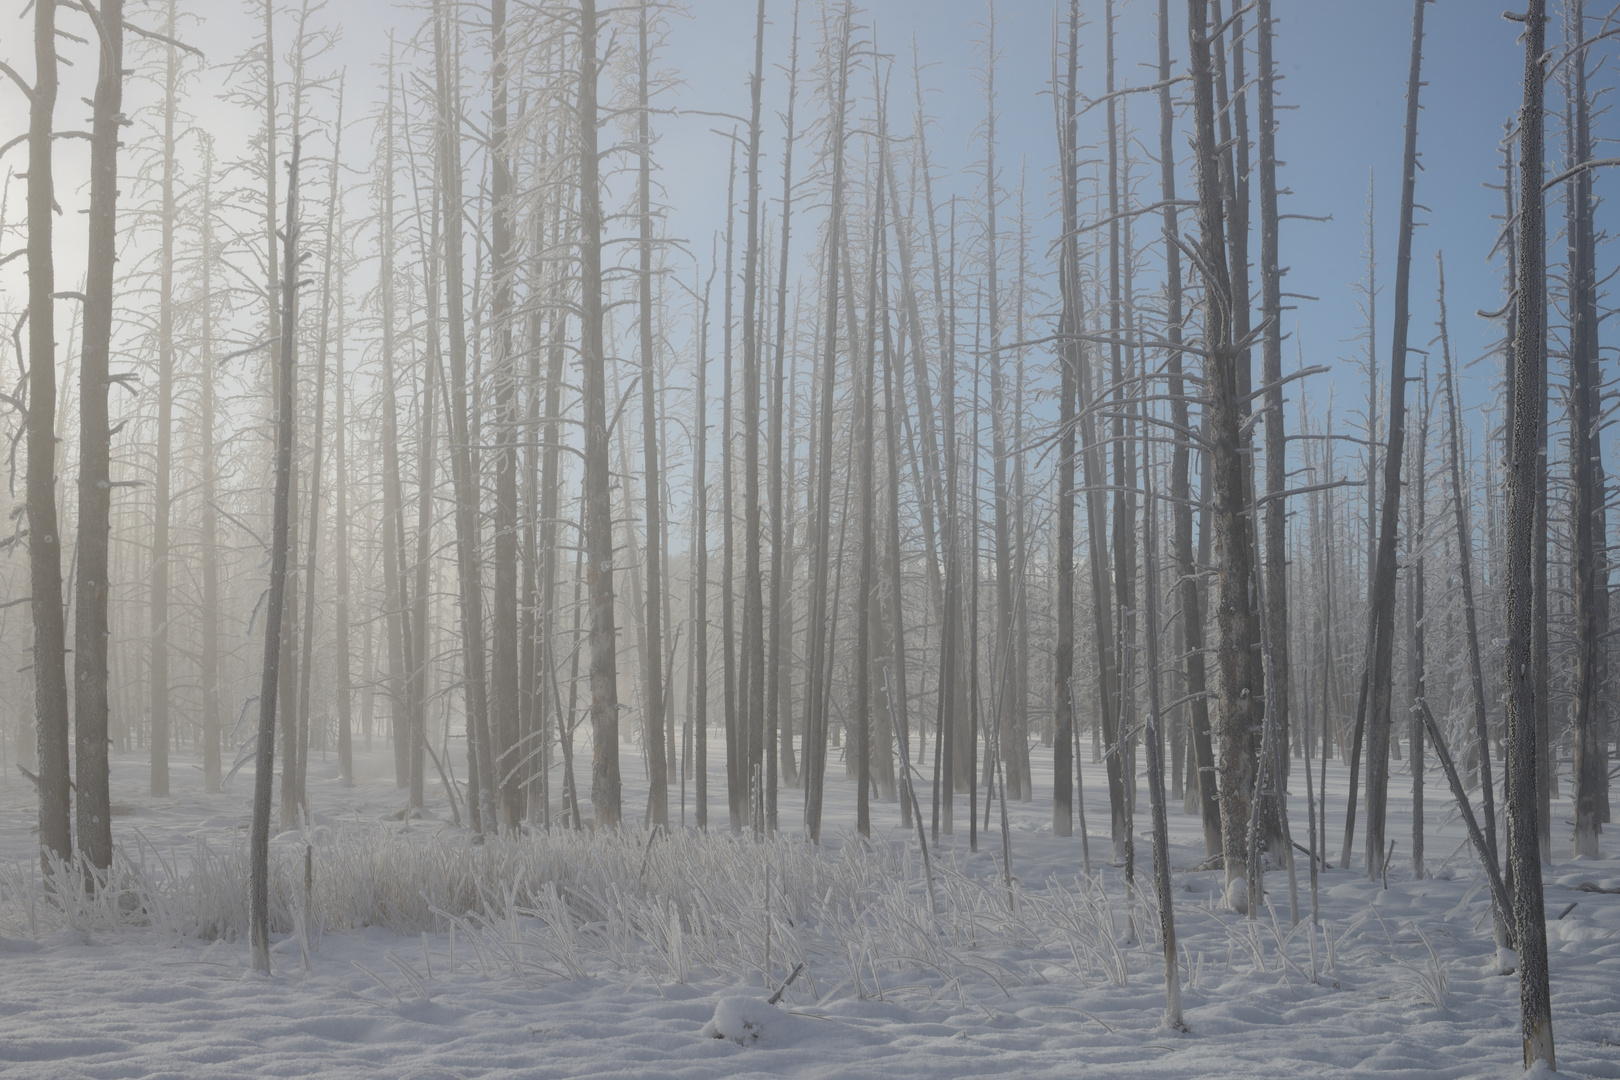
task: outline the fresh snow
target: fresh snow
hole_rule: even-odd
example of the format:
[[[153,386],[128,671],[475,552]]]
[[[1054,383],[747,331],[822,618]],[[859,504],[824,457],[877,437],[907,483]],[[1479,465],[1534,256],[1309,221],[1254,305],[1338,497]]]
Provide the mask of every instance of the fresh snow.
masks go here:
[[[144,755],[114,757],[115,834],[131,872],[126,889],[62,913],[38,887],[31,787],[14,775],[0,786],[0,1075],[33,1078],[387,1077],[413,1080],[572,1077],[1146,1077],[1505,1077],[1521,1075],[1516,979],[1499,973],[1484,887],[1438,773],[1428,776],[1428,879],[1413,880],[1405,766],[1392,777],[1389,835],[1397,844],[1387,886],[1366,880],[1361,859],[1321,876],[1321,927],[1310,925],[1306,858],[1297,859],[1301,923],[1291,926],[1286,872],[1269,871],[1257,921],[1226,909],[1220,872],[1191,870],[1203,857],[1198,821],[1173,805],[1169,816],[1187,1033],[1163,1027],[1163,967],[1151,897],[1146,787],[1135,815],[1139,892],[1129,899],[1120,868],[1108,866],[1106,779],[1087,754],[1085,789],[1095,880],[1083,882],[1080,840],[1050,838],[1050,751],[1034,748],[1035,802],[1009,805],[1014,891],[1002,885],[999,811],[969,852],[966,796],[957,798],[957,831],[934,853],[938,910],[932,918],[915,833],[899,829],[897,805],[875,802],[872,846],[852,836],[854,790],[834,764],[822,851],[799,840],[800,793],[782,789],[783,839],[762,844],[726,831],[723,759],[709,766],[718,835],[650,839],[632,828],[611,839],[574,835],[473,845],[439,797],[422,820],[402,821],[386,748],[360,755],[361,784],[338,785],[335,760],[310,762],[311,827],[275,838],[280,884],[273,976],[252,975],[233,920],[241,902],[251,768],[236,775],[224,795],[203,795],[200,770],[176,768],[172,798],[148,798]],[[1545,882],[1559,1076],[1620,1077],[1620,896],[1576,887],[1620,889],[1620,859],[1568,859],[1568,799],[1554,804],[1558,850]],[[1345,774],[1329,765],[1329,848],[1341,844]],[[626,820],[640,814],[639,759],[626,753]],[[1303,783],[1296,766],[1291,818],[1296,839],[1306,838]],[[306,842],[314,878],[307,919],[300,889]],[[800,961],[807,966],[774,1006],[766,1001]],[[485,889],[458,895],[450,885],[470,873]],[[195,933],[212,918],[224,936]]]

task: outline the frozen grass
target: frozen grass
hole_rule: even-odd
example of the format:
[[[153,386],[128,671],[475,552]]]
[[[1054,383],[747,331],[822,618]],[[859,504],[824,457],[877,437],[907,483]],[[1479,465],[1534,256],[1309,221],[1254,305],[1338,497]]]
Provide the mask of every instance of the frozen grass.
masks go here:
[[[29,1076],[132,1075],[130,1061],[157,1075],[315,1075],[346,1059],[361,1075],[513,1075],[857,1076],[1070,1076],[1078,1059],[1118,1077],[1333,1075],[1469,1077],[1516,1072],[1516,981],[1499,977],[1485,893],[1455,820],[1435,814],[1428,876],[1416,880],[1397,863],[1386,888],[1357,869],[1324,872],[1320,924],[1289,922],[1285,876],[1272,873],[1255,921],[1223,908],[1220,872],[1178,869],[1174,896],[1188,1034],[1162,1030],[1163,972],[1152,892],[1126,889],[1120,869],[1097,862],[1094,878],[1079,875],[1077,841],[1049,837],[1048,792],[1011,807],[1014,884],[1002,884],[1000,836],[941,836],[932,904],[912,833],[892,823],[869,842],[849,834],[850,785],[837,776],[827,845],[687,831],[554,834],[482,841],[432,819],[448,805],[430,801],[427,820],[398,820],[399,795],[380,753],[369,780],[345,789],[332,777],[312,792],[314,825],[273,839],[273,979],[245,976],[246,808],[243,792],[146,797],[144,761],[119,760],[115,793],[135,810],[120,821],[118,861],[105,889],[46,888],[33,857],[32,802],[0,783],[0,1014],[20,1018],[0,1041],[0,1063],[61,1061]],[[1617,1077],[1614,973],[1620,970],[1620,895],[1620,864],[1608,859],[1561,861],[1547,874],[1549,934],[1561,1063],[1576,1075]],[[1172,865],[1192,867],[1203,855],[1197,818],[1172,815]],[[1106,820],[1100,766],[1091,766],[1091,812]],[[778,1055],[758,1070],[729,1054]],[[1329,790],[1342,806],[1343,778],[1334,763]],[[802,964],[778,1006],[766,1000]],[[553,1071],[534,1072],[538,1039]],[[1396,807],[1392,834],[1411,825]]]
[[[619,971],[671,981],[771,981],[802,965],[810,996],[885,997],[950,994],[967,1004],[963,981],[1000,987],[1046,978],[1012,956],[1065,956],[1081,984],[1126,984],[1129,970],[1122,931],[1128,923],[1157,925],[1146,911],[1127,921],[1096,881],[1051,879],[1034,893],[975,876],[950,857],[937,865],[937,907],[933,907],[915,850],[900,842],[847,839],[825,851],[787,837],[761,841],[716,833],[557,832],[475,841],[457,830],[416,837],[377,826],[355,825],[279,837],[271,856],[271,932],[294,935],[306,947],[324,933],[379,926],[402,936],[446,934],[487,976],[575,979]],[[75,867],[58,867],[49,886],[33,864],[0,865],[0,936],[36,938],[59,931],[176,942],[242,939],[247,929],[247,849],[240,842],[220,851],[199,839],[184,857],[141,842],[133,852],[121,846],[100,889],[83,889]],[[306,847],[311,871],[305,895]]]

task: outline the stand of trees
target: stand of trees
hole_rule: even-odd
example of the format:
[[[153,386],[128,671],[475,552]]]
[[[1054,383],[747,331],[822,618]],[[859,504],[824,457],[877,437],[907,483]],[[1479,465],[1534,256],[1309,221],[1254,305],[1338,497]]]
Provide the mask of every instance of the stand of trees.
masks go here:
[[[889,54],[853,0],[756,4],[746,102],[710,118],[732,162],[725,221],[708,242],[681,237],[661,199],[659,131],[679,104],[660,65],[673,11],[661,1],[431,4],[389,44],[374,94],[331,62],[336,31],[318,2],[251,4],[252,43],[227,67],[225,104],[252,135],[202,131],[187,109],[204,61],[186,39],[200,6],[32,2],[33,64],[0,56],[26,125],[0,139],[27,152],[25,215],[1,222],[7,328],[21,376],[1,399],[22,489],[0,587],[31,616],[0,624],[9,700],[26,703],[5,736],[37,787],[43,865],[82,862],[87,888],[113,863],[109,752],[146,754],[153,797],[170,794],[178,758],[197,757],[210,793],[254,762],[254,965],[268,964],[264,864],[271,831],[308,821],[310,755],[336,754],[345,784],[358,776],[357,749],[388,741],[405,814],[438,791],[475,832],[715,824],[708,742],[721,738],[727,826],[765,836],[802,805],[803,832],[821,841],[829,768],[845,763],[863,835],[892,820],[933,842],[966,826],[974,849],[999,805],[1008,884],[1007,801],[1036,799],[1032,743],[1052,746],[1052,829],[1091,863],[1080,763],[1104,764],[1110,853],[1135,887],[1137,786],[1145,777],[1165,940],[1173,944],[1165,813],[1182,796],[1234,909],[1257,915],[1266,856],[1286,868],[1296,918],[1295,849],[1309,853],[1313,897],[1332,819],[1343,824],[1342,870],[1362,822],[1365,874],[1385,874],[1394,761],[1412,773],[1414,873],[1423,874],[1424,763],[1438,763],[1491,879],[1498,938],[1519,951],[1527,1063],[1554,1060],[1539,872],[1555,848],[1595,856],[1610,812],[1611,697],[1601,267],[1591,24],[1580,0],[1511,15],[1525,36],[1524,103],[1504,143],[1502,347],[1491,355],[1503,407],[1464,408],[1439,291],[1439,362],[1413,374],[1411,262],[1422,249],[1418,131],[1426,0],[1414,0],[1392,326],[1376,325],[1376,259],[1368,246],[1365,430],[1352,437],[1321,385],[1325,357],[1287,362],[1286,254],[1312,226],[1281,210],[1279,68],[1289,55],[1269,2],[1159,1],[1153,81],[1131,83],[1109,0],[1089,25],[1075,0],[1059,5],[1051,51],[1052,154],[1013,177],[1002,138],[997,71],[1033,56],[983,23],[973,164],[953,175],[933,159],[923,59]],[[90,132],[59,129],[60,66],[70,53],[94,72]],[[58,205],[88,210],[82,292],[62,281]],[[1040,188],[1031,168],[1052,180],[1053,243],[1032,243]],[[1550,800],[1560,782],[1573,784],[1574,836],[1555,829]],[[1350,767],[1347,805],[1322,791],[1329,756]],[[1285,793],[1305,790],[1308,842],[1295,845]],[[1104,60],[1100,98],[1081,90],[1086,45]],[[645,764],[646,801],[624,782],[625,746]],[[1179,970],[1167,944],[1168,1009],[1179,1024]],[[1549,245],[1548,197],[1561,205],[1563,251]],[[1564,392],[1549,398],[1549,356],[1566,360]],[[1156,139],[1131,121],[1155,105]],[[88,186],[61,182],[85,157]]]

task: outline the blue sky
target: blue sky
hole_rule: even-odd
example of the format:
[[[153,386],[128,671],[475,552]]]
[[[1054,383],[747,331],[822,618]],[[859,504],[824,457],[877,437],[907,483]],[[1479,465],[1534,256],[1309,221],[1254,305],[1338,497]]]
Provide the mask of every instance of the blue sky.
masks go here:
[[[1319,297],[1288,316],[1290,332],[1297,328],[1307,363],[1329,363],[1359,354],[1362,319],[1356,285],[1365,274],[1365,217],[1370,176],[1375,186],[1379,284],[1378,356],[1386,362],[1390,343],[1406,80],[1412,17],[1410,0],[1275,0],[1281,104],[1279,133],[1280,183],[1293,192],[1283,212],[1332,216],[1331,222],[1284,222],[1281,262],[1292,268],[1284,289]],[[1435,250],[1445,250],[1451,330],[1457,353],[1464,364],[1484,354],[1500,331],[1474,313],[1503,303],[1502,262],[1486,260],[1501,225],[1501,176],[1503,125],[1518,108],[1523,60],[1517,25],[1502,18],[1502,6],[1475,0],[1442,0],[1427,7],[1417,201],[1420,205],[1412,271],[1412,346],[1426,346],[1435,333]],[[977,178],[962,171],[980,155],[976,131],[984,112],[978,75],[988,6],[983,0],[882,0],[869,8],[884,50],[907,54],[915,34],[938,125],[932,136],[944,191],[971,195]],[[1032,214],[1051,214],[1045,171],[1053,160],[1051,108],[1045,93],[1050,72],[1052,8],[1047,2],[999,3],[1000,156],[1011,184],[1023,159],[1030,169]],[[703,0],[673,24],[665,57],[684,77],[678,99],[690,108],[745,110],[754,5],[750,0]],[[726,160],[722,138],[707,133],[714,121],[666,123],[660,151],[674,232],[697,240],[723,221]],[[1120,82],[1147,83],[1155,79],[1157,3],[1133,0],[1120,5],[1117,53]],[[1103,83],[1102,10],[1098,0],[1088,0],[1083,61],[1090,92],[1101,93]],[[772,0],[766,55],[785,58],[789,3]],[[1172,54],[1179,72],[1186,69],[1185,5],[1172,0]],[[1494,362],[1473,367],[1466,393],[1475,404],[1487,399],[1498,366]],[[1334,373],[1342,408],[1361,392],[1360,372],[1339,363]],[[1132,119],[1151,126],[1138,136],[1157,149],[1157,114],[1137,98]],[[779,103],[786,80],[775,71],[767,81],[767,101]],[[1102,109],[1097,109],[1081,139],[1102,140]],[[773,175],[780,134],[774,127],[765,137]],[[1550,125],[1549,173],[1558,167],[1557,126]],[[1559,228],[1562,212],[1549,200],[1549,227]],[[1613,50],[1607,42],[1592,51],[1595,67]],[[1560,36],[1556,18],[1548,40]]]

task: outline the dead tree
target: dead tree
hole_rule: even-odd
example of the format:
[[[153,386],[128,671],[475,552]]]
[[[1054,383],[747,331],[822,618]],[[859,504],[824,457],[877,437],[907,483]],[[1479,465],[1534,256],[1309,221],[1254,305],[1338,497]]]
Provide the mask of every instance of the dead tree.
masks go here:
[[[1062,240],[1059,246],[1060,332],[1059,450],[1057,464],[1056,632],[1053,667],[1054,702],[1053,835],[1070,837],[1073,833],[1076,760],[1075,749],[1076,726],[1073,676],[1075,644],[1074,578],[1076,441],[1081,287],[1079,282],[1077,180],[1075,159],[1078,82],[1079,0],[1071,0],[1068,17],[1069,38],[1065,56],[1066,70],[1059,94],[1054,94],[1061,177]],[[1054,89],[1060,87],[1054,71]]]
[[[91,183],[83,331],[80,367],[79,463],[74,634],[74,726],[77,847],[96,869],[107,870],[112,860],[108,745],[109,557],[111,494],[108,392],[114,377],[109,369],[116,251],[119,134],[123,124],[123,0],[103,0],[99,10],[88,7],[100,44],[91,133]]]
[[[1507,708],[1507,818],[1509,870],[1514,881],[1514,939],[1518,950],[1523,1059],[1527,1069],[1539,1060],[1556,1069],[1550,1002],[1546,932],[1541,868],[1536,717],[1545,684],[1536,679],[1534,648],[1536,607],[1535,541],[1544,466],[1542,409],[1546,396],[1544,166],[1543,130],[1546,0],[1529,0],[1524,22],[1523,106],[1519,118],[1521,203],[1517,236],[1516,326],[1512,396],[1514,412],[1507,480],[1506,650]]]
[[[1217,604],[1217,653],[1221,676],[1218,703],[1219,770],[1224,866],[1231,905],[1246,910],[1251,900],[1235,884],[1246,880],[1248,806],[1253,795],[1262,683],[1252,644],[1259,637],[1252,605],[1253,548],[1247,515],[1247,467],[1242,455],[1239,415],[1242,407],[1237,355],[1232,346],[1230,312],[1239,303],[1226,272],[1225,224],[1215,140],[1214,98],[1211,74],[1207,0],[1187,0],[1194,107],[1194,144],[1197,167],[1200,235],[1198,254],[1204,277],[1204,337],[1209,449],[1213,480],[1211,494],[1219,600]]]
[[[170,521],[172,514],[172,417],[174,393],[174,235],[176,219],[176,130],[180,51],[172,42],[165,51],[159,239],[158,356],[153,525],[149,587],[150,755],[150,792],[153,797],[167,797],[169,790],[169,597]],[[164,32],[172,41],[176,27],[176,2],[167,0]]]
[[[201,164],[202,179],[198,242],[200,251],[200,336],[197,372],[199,387],[198,422],[200,443],[200,496],[199,520],[201,551],[200,644],[200,675],[203,715],[202,726],[205,793],[217,794],[222,788],[220,673],[220,594],[217,496],[219,475],[215,429],[217,420],[216,379],[214,351],[214,275],[215,263],[213,179],[214,159],[212,139],[204,135]]]
[[[1566,58],[1566,135],[1568,167],[1579,170],[1566,182],[1565,205],[1569,292],[1569,410],[1575,637],[1574,770],[1575,853],[1596,858],[1608,787],[1604,641],[1607,630],[1608,573],[1601,437],[1602,381],[1598,347],[1599,318],[1592,185],[1591,144],[1583,0],[1566,0],[1565,11],[1570,52]]]
[[[1458,572],[1465,624],[1474,725],[1475,751],[1478,763],[1485,842],[1493,857],[1499,860],[1493,773],[1490,758],[1487,691],[1485,687],[1473,579],[1473,533],[1469,518],[1470,499],[1464,485],[1462,469],[1462,431],[1458,406],[1456,381],[1446,319],[1445,284],[1443,255],[1437,252],[1439,325],[1448,422],[1448,466],[1458,560]]]
[[[454,518],[462,635],[463,676],[469,759],[468,811],[474,831],[497,828],[494,763],[501,751],[493,746],[488,721],[486,662],[480,558],[479,489],[473,464],[468,387],[465,297],[463,282],[463,206],[458,93],[459,49],[453,55],[449,8],[439,5],[434,12],[435,63],[438,74],[438,125],[439,195],[443,203],[443,257],[450,366],[446,392],[447,428],[455,506]]]
[[[1369,710],[1366,799],[1366,864],[1368,876],[1376,881],[1382,873],[1386,851],[1384,843],[1392,722],[1394,624],[1402,460],[1405,429],[1406,357],[1409,320],[1409,291],[1417,161],[1417,129],[1421,75],[1424,7],[1429,0],[1414,0],[1413,28],[1407,91],[1406,121],[1389,384],[1388,441],[1385,454],[1379,542],[1368,602],[1375,619],[1374,650],[1369,662]]]
[[[783,778],[791,781],[794,758],[790,730],[784,735],[783,726],[792,722],[781,688],[787,680],[789,666],[783,662],[792,627],[788,621],[784,581],[789,533],[785,524],[783,439],[792,437],[783,428],[785,354],[788,319],[787,300],[793,187],[792,175],[798,64],[798,28],[799,2],[795,0],[789,67],[783,155],[782,215],[778,241],[778,273],[775,336],[770,409],[768,488],[771,524],[770,603],[766,670],[765,739],[765,828],[774,834],[778,824],[778,768],[780,760]]]
[[[747,231],[744,251],[742,332],[743,362],[742,366],[744,507],[743,566],[744,577],[742,658],[740,695],[741,733],[746,751],[742,761],[746,793],[754,783],[763,785],[765,700],[765,643],[759,471],[761,347],[763,337],[758,319],[759,307],[761,220],[759,164],[761,132],[761,95],[764,73],[765,0],[759,0],[756,17],[754,68],[750,81],[751,112],[748,137],[747,182]],[[764,822],[756,818],[752,824],[757,835]]]
[[[1161,187],[1164,221],[1167,298],[1166,335],[1170,345],[1167,367],[1174,443],[1171,460],[1170,490],[1174,519],[1173,554],[1177,564],[1180,619],[1191,746],[1206,859],[1221,853],[1220,808],[1207,693],[1204,614],[1193,544],[1193,507],[1190,482],[1191,424],[1183,372],[1183,296],[1178,206],[1176,198],[1168,0],[1159,0],[1159,84]]]
[[[297,280],[299,224],[296,218],[300,140],[295,130],[288,175],[279,325],[289,331],[279,340],[276,385],[276,447],[270,575],[265,624],[265,639],[259,701],[260,710],[255,757],[255,786],[250,841],[250,967],[256,971],[269,973],[268,849],[273,782],[275,728],[286,587],[289,571],[291,474],[296,430],[296,371]]]
[[[665,756],[663,654],[661,560],[660,531],[662,527],[660,472],[656,401],[656,362],[653,326],[653,235],[651,201],[651,151],[649,85],[650,51],[648,39],[649,0],[644,0],[638,9],[639,75],[638,160],[637,186],[639,210],[639,340],[641,359],[642,435],[644,449],[646,534],[646,648],[644,654],[643,730],[649,773],[648,811],[653,827],[669,826],[667,761]]]
[[[1287,444],[1283,409],[1281,267],[1279,261],[1279,225],[1274,97],[1273,28],[1270,0],[1257,0],[1258,158],[1261,223],[1261,310],[1263,321],[1262,376],[1265,393],[1265,489],[1267,497],[1264,519],[1265,541],[1266,610],[1275,684],[1269,687],[1271,707],[1277,710],[1275,720],[1284,774],[1276,780],[1280,791],[1286,776],[1290,738],[1290,649],[1287,556]]]
[[[39,843],[42,863],[48,871],[52,860],[71,858],[70,805],[69,702],[66,679],[61,542],[55,498],[56,355],[54,305],[52,138],[58,79],[56,44],[56,0],[36,0],[34,7],[35,79],[30,96],[29,167],[27,180],[29,364],[28,377],[26,511],[29,540],[35,717],[37,746]]]
[[[804,727],[805,747],[805,827],[813,842],[820,842],[823,790],[825,776],[829,712],[822,677],[831,647],[827,617],[832,609],[829,577],[831,555],[832,441],[838,347],[838,310],[844,204],[844,154],[850,58],[851,9],[847,2],[839,20],[833,63],[837,66],[833,89],[833,109],[828,130],[829,154],[832,168],[830,217],[827,232],[827,268],[823,286],[826,304],[822,333],[819,453],[816,501],[818,515],[812,590],[809,665],[810,682]]]
[[[613,582],[613,538],[606,400],[606,366],[602,333],[603,288],[601,262],[602,216],[598,153],[597,83],[598,77],[597,13],[595,0],[580,0],[580,71],[578,101],[581,299],[580,355],[585,436],[584,475],[585,560],[590,616],[590,710],[593,732],[593,752],[591,796],[597,826],[616,826],[621,820],[616,642]]]
[[[490,735],[498,751],[489,755],[492,769],[487,781],[492,785],[501,830],[515,833],[524,817],[521,769],[526,750],[521,740],[519,681],[518,471],[519,371],[514,339],[513,285],[516,272],[513,255],[512,154],[508,124],[508,65],[506,1],[491,0],[491,47],[490,191],[491,361],[495,382],[493,568],[492,621],[490,643]]]

